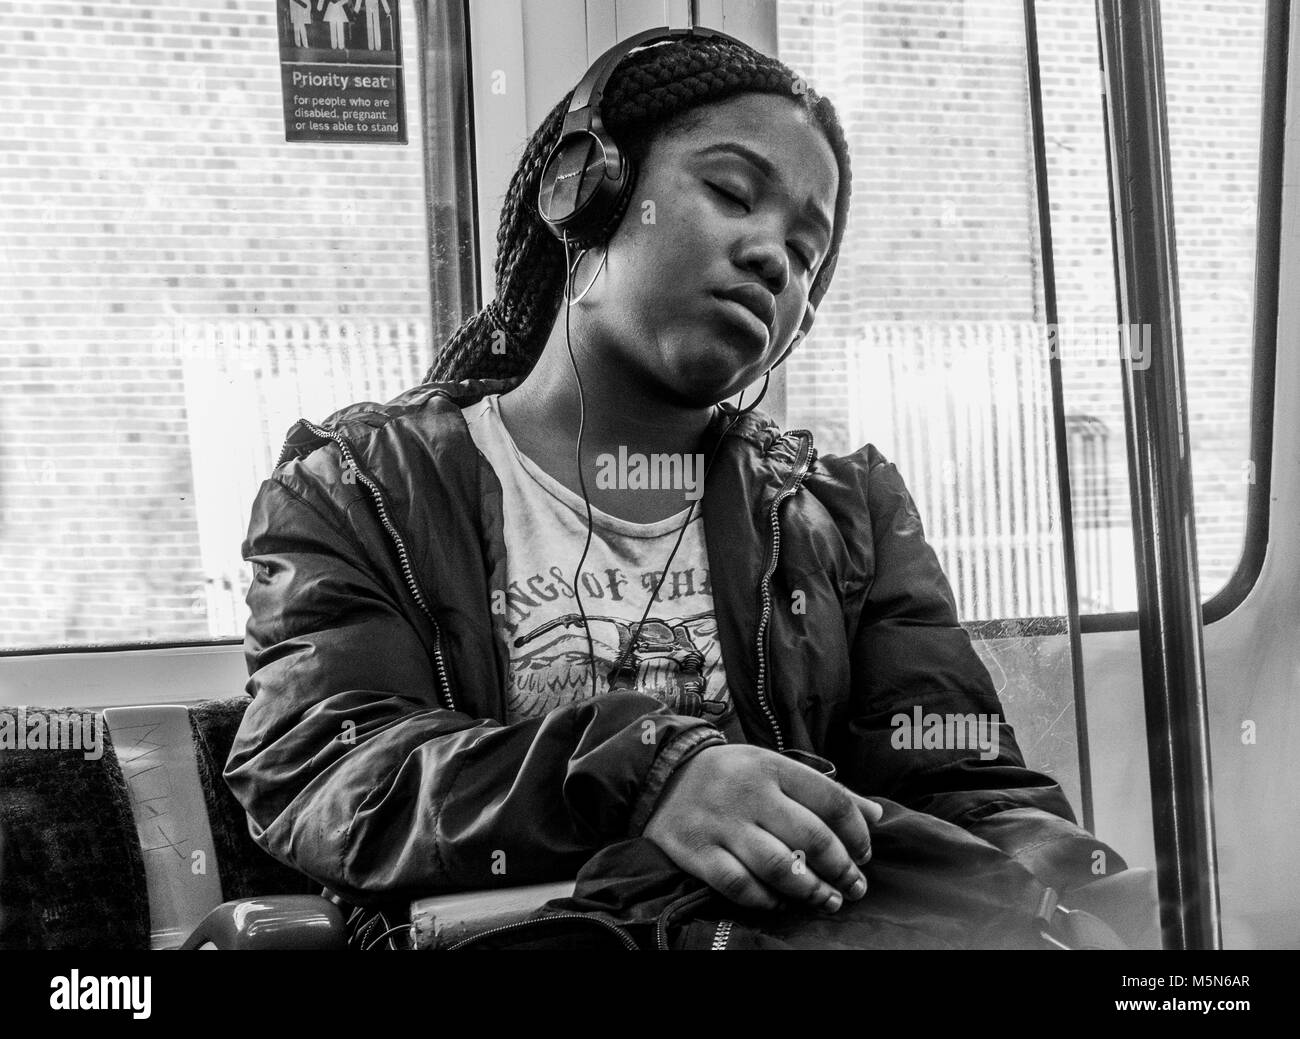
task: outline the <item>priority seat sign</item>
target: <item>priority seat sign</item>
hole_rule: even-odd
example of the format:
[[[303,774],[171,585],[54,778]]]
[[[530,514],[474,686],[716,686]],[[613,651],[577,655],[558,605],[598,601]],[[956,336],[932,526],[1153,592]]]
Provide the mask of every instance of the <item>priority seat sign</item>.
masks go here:
[[[286,141],[408,144],[398,0],[276,0]]]

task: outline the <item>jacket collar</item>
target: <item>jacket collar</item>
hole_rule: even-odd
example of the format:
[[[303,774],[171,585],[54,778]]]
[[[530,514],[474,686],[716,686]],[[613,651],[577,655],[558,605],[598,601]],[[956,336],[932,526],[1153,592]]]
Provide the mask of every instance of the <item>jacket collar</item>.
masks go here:
[[[765,453],[780,435],[779,426],[760,409],[740,417],[732,428],[728,429],[731,418],[716,408],[701,445],[702,453],[708,454],[721,434],[751,443]],[[505,393],[515,389],[523,380],[522,376],[506,379],[477,379],[425,384],[410,392],[418,392],[427,399],[443,397],[457,409],[472,405],[488,395]]]
[[[342,434],[364,458],[369,456],[374,431],[401,419],[427,444],[469,449],[473,442],[461,410],[488,395],[505,393],[519,385],[523,377],[507,379],[478,379],[422,384],[408,390],[385,404],[358,402],[335,411],[318,425]],[[707,459],[721,436],[723,443],[715,460],[715,469],[723,471],[738,466],[751,471],[769,469],[768,479],[762,480],[768,493],[755,506],[765,506],[777,494],[798,457],[800,445],[805,439],[811,449],[811,434],[801,429],[782,434],[773,419],[759,409],[734,419],[716,408],[699,447]],[[276,466],[293,457],[303,457],[320,445],[320,438],[301,420],[290,428]],[[710,500],[706,488],[705,505]]]
[[[321,425],[345,432],[357,431],[357,423],[374,427],[405,414],[410,415],[419,423],[430,422],[441,435],[455,431],[456,435],[468,437],[468,427],[459,413],[460,409],[476,403],[486,395],[507,393],[522,383],[522,376],[506,379],[472,379],[453,382],[425,383],[406,391],[384,405],[361,401],[332,413]],[[728,443],[719,454],[733,448],[742,450],[745,443],[756,450],[759,456],[768,456],[780,440],[794,435],[788,433],[783,436],[774,420],[760,409],[740,416],[732,426],[731,417],[716,409],[701,443],[701,451],[707,457],[721,435]],[[315,445],[319,441],[301,426],[294,426],[285,447]],[[794,453],[777,451],[777,460],[791,461]]]

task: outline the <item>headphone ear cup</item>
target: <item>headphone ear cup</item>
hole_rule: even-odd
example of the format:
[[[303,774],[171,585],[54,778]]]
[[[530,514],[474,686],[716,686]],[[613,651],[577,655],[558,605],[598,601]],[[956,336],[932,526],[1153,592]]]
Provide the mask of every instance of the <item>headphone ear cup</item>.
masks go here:
[[[568,238],[569,242],[579,248],[591,247],[609,238],[627,208],[636,176],[634,164],[600,128],[568,134],[558,143],[548,159],[539,186],[537,211],[550,232],[558,239]]]
[[[634,165],[605,131],[600,112],[606,86],[623,59],[633,51],[679,37],[691,37],[728,42],[744,49],[748,46],[735,37],[715,29],[692,25],[687,28],[660,27],[640,32],[610,47],[592,64],[570,96],[570,106],[562,124],[559,139],[544,164],[538,190],[537,209],[540,218],[554,237],[586,249],[606,241],[612,236],[629,203],[636,176]]]
[[[594,229],[584,240],[587,245],[594,245],[608,242],[613,236],[625,214],[633,194],[638,173],[635,163],[630,158],[624,157],[622,175],[617,183],[616,192],[612,198],[606,215],[598,211],[593,211],[592,218]]]

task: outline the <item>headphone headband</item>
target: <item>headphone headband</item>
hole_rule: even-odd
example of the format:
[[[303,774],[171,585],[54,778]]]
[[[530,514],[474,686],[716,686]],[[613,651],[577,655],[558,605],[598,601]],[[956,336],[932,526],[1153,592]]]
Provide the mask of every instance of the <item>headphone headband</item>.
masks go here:
[[[585,108],[599,109],[602,100],[605,87],[617,66],[629,53],[652,42],[658,42],[687,35],[709,38],[719,38],[745,46],[742,41],[716,30],[702,27],[678,28],[661,27],[643,31],[615,44],[598,57],[574,91],[566,121],[567,126],[569,118]]]

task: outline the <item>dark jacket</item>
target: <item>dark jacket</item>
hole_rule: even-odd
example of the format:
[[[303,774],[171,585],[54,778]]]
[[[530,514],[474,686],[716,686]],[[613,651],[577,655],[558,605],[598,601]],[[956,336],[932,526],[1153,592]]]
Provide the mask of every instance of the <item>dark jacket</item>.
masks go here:
[[[224,777],[249,814],[252,836],[268,852],[360,905],[413,897],[440,889],[508,886],[571,877],[598,849],[641,832],[671,772],[698,750],[725,738],[706,720],[674,713],[650,695],[619,691],[561,707],[545,717],[503,725],[508,650],[494,630],[493,593],[506,591],[501,484],[474,445],[459,408],[517,381],[475,381],[417,386],[387,404],[355,403],[318,424],[300,420],[255,501],[243,555],[253,566],[245,647],[251,703],[234,744]],[[991,681],[956,617],[953,596],[899,473],[870,445],[846,457],[818,456],[807,430],[784,433],[757,411],[740,419],[721,444],[701,502],[721,652],[738,717],[749,742],[778,750],[799,749],[831,758],[847,786],[952,821],[1015,855],[1058,891],[1089,881],[1093,850],[1104,850],[1109,870],[1124,868],[1120,857],[1079,828],[1058,784],[1025,766],[1009,725],[1002,724],[998,757],[981,761],[978,750],[894,749],[890,718],[919,704],[928,712],[1004,716]],[[707,454],[727,423],[719,416],[700,448]]]

